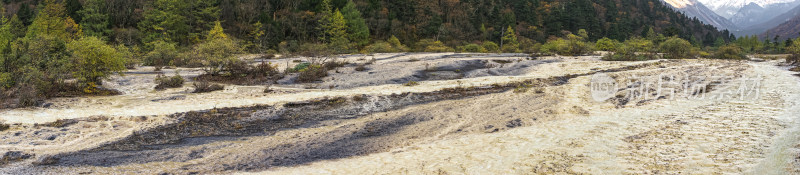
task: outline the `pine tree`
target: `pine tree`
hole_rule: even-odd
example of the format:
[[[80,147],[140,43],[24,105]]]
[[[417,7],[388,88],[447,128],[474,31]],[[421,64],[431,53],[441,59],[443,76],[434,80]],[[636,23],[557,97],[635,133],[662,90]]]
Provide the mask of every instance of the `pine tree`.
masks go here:
[[[82,4],[78,1],[80,0],[66,0],[65,2],[65,6],[67,14],[70,17],[78,23],[80,23],[82,20],[82,16],[84,16],[78,12],[83,9]]]
[[[208,32],[208,36],[207,34],[206,39],[207,41],[211,40],[222,39],[227,39],[228,37],[224,32],[224,30],[221,25],[221,23],[220,21],[216,21],[215,23],[214,21],[214,27],[209,31]]]
[[[17,15],[23,23],[26,26],[30,25],[32,22],[35,15],[29,4],[25,3],[23,3],[19,9],[17,13]]]
[[[10,26],[11,33],[14,35],[14,38],[19,38],[25,36],[27,29],[27,28],[20,19],[17,15],[15,15],[11,17],[11,18],[8,22],[8,23]]]
[[[515,32],[511,26],[508,26],[506,31],[503,37],[502,38],[503,43],[502,50],[504,52],[519,52],[519,44],[518,39]]]
[[[138,23],[139,30],[144,34],[142,42],[148,45],[148,49],[152,49],[152,45],[151,42],[161,40],[169,42],[177,42],[185,45],[190,43],[187,39],[190,32],[190,27],[187,23],[186,17],[181,15],[186,10],[185,3],[180,0],[155,0],[151,5],[150,9],[145,11],[144,19]]]
[[[326,32],[329,37],[329,47],[333,49],[337,53],[346,53],[350,48],[350,42],[347,38],[347,34],[346,30],[347,26],[343,16],[341,12],[337,9],[331,18],[331,22],[328,26]]]
[[[46,0],[42,9],[28,28],[26,36],[29,38],[42,35],[48,35],[53,36],[67,42],[80,35],[81,29],[74,22],[71,18],[66,16],[65,8],[63,4],[55,2],[55,0]]]
[[[184,15],[187,19],[187,25],[191,26],[191,32],[188,36],[192,43],[196,43],[200,41],[200,37],[204,35],[204,32],[209,31],[215,25],[214,22],[220,20],[220,15],[219,0],[186,0],[188,5],[188,10],[184,11]]]
[[[343,15],[347,25],[348,39],[353,42],[360,46],[366,45],[369,41],[370,34],[367,25],[361,15],[361,12],[356,9],[355,4],[352,0],[349,0],[342,10]]]
[[[80,24],[82,26],[84,34],[88,36],[94,36],[99,38],[105,40],[110,32],[109,25],[109,15],[101,11],[105,8],[105,0],[87,0],[84,8],[78,12],[82,17],[83,19]]]

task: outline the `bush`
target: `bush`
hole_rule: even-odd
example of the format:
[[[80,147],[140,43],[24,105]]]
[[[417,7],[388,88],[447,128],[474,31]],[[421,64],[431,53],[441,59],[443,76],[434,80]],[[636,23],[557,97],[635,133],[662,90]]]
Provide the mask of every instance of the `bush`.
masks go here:
[[[149,66],[155,66],[158,70],[162,67],[171,65],[173,60],[177,58],[179,54],[175,43],[170,43],[160,40],[153,43],[152,44],[154,47],[152,51],[148,52],[144,57],[144,65]]]
[[[405,52],[409,50],[408,47],[407,47],[400,42],[398,38],[396,38],[393,34],[387,41],[396,51],[401,52]]]
[[[161,74],[157,75],[155,82],[158,85],[154,88],[157,90],[163,90],[169,88],[178,88],[183,87],[184,81],[183,77],[182,77],[176,72],[175,76],[169,77],[165,76]]]
[[[299,71],[300,72],[298,76],[297,81],[303,83],[309,83],[317,81],[324,77],[328,76],[328,70],[323,67],[323,65],[317,64],[309,64],[308,67]]]
[[[199,81],[201,82],[197,82],[193,83],[193,85],[195,88],[195,90],[191,93],[204,93],[222,90],[224,90],[224,86],[217,84],[213,84],[206,81]]]
[[[379,41],[365,47],[366,48],[364,49],[370,53],[390,53],[397,52],[397,50],[396,49],[392,47],[392,45],[386,42],[380,41]]]
[[[72,54],[72,61],[75,67],[73,74],[82,84],[89,83],[95,83],[100,84],[100,80],[107,77],[114,72],[118,73],[126,69],[125,65],[125,61],[115,48],[105,44],[105,42],[95,37],[90,36],[88,37],[83,37],[76,41],[71,42],[68,46],[68,48]]]
[[[492,53],[496,53],[500,51],[499,45],[491,41],[486,41],[482,43],[481,46],[482,47],[487,51],[485,52]]]
[[[424,51],[427,52],[455,52],[455,49],[452,48],[445,45],[440,41],[435,41],[433,44],[426,47]]]
[[[717,59],[728,59],[741,60],[748,59],[746,55],[743,53],[742,48],[736,45],[726,45],[728,46],[723,46],[718,49],[713,55],[712,58]]]
[[[596,42],[595,47],[598,50],[605,51],[609,51],[613,52],[616,51],[617,47],[622,44],[618,41],[607,38],[604,37]]]
[[[664,53],[664,59],[692,59],[696,57],[692,52],[692,45],[687,41],[680,38],[675,37],[671,37],[660,45],[660,52]]]
[[[191,53],[195,59],[199,60],[206,69],[206,72],[214,75],[218,74],[225,69],[229,69],[233,61],[238,60],[235,56],[243,52],[241,48],[237,43],[230,39],[226,38],[216,38],[202,43],[197,45],[192,49]]]
[[[656,59],[655,54],[649,53],[636,53],[637,49],[633,46],[625,45],[623,45],[618,48],[617,48],[615,53],[606,55],[602,58],[602,60],[607,61],[642,61]]]
[[[486,53],[487,51],[487,50],[479,45],[475,44],[469,44],[464,46],[463,47],[463,52],[481,53]]]

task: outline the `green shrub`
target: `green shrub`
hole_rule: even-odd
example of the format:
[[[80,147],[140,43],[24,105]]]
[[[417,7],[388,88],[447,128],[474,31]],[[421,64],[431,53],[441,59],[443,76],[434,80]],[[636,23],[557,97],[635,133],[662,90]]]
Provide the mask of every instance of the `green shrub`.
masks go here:
[[[692,52],[692,45],[687,41],[677,37],[671,37],[664,42],[660,44],[660,52],[664,53],[664,59],[692,59],[696,57]]]
[[[102,78],[108,77],[112,73],[118,73],[125,70],[125,61],[115,48],[105,44],[105,42],[96,37],[88,36],[90,37],[83,37],[76,41],[71,42],[68,46],[72,56],[72,61],[75,67],[73,71],[73,76],[78,79],[81,84],[90,83],[95,83],[100,84]]]
[[[148,52],[144,57],[144,65],[151,66],[155,66],[158,70],[162,67],[171,65],[172,61],[177,58],[179,54],[175,43],[170,43],[163,41],[159,40],[152,43],[153,47],[154,47],[152,51]]]
[[[176,72],[175,76],[169,77],[160,74],[156,76],[155,83],[158,85],[154,88],[157,90],[163,90],[169,88],[178,88],[183,87],[184,81],[183,77],[182,77]]]
[[[491,53],[495,53],[500,51],[499,46],[499,45],[491,41],[485,41],[480,45],[487,51],[485,52]]]
[[[408,47],[407,47],[400,42],[398,38],[393,35],[386,41],[397,51],[400,52],[405,52],[409,50]]]
[[[616,49],[618,51],[614,53],[606,55],[602,58],[602,60],[607,61],[642,61],[656,59],[655,54],[651,53],[637,53],[636,51],[637,49],[633,46],[626,45],[622,45]]]
[[[206,72],[214,75],[218,74],[225,69],[228,69],[235,60],[239,60],[235,56],[243,52],[242,48],[238,44],[232,40],[227,38],[216,38],[202,43],[197,45],[193,48],[191,52],[197,60],[202,60],[200,61],[205,68]]]
[[[741,60],[748,59],[747,57],[742,50],[742,48],[736,45],[731,44],[733,45],[722,46],[713,54],[712,58],[717,59],[728,59]]]
[[[445,45],[440,41],[435,41],[435,42],[429,45],[425,48],[424,52],[455,52],[455,49],[452,48]]]
[[[419,85],[419,83],[415,81],[410,81],[402,85],[407,86],[415,86]]]
[[[464,46],[463,47],[463,52],[480,53],[486,53],[487,51],[487,50],[479,45],[475,44],[469,44]]]
[[[390,53],[397,52],[397,50],[392,47],[392,45],[386,42],[380,41],[379,41],[365,47],[365,49],[370,53]]]
[[[297,81],[301,83],[309,83],[321,80],[324,77],[328,76],[328,70],[323,67],[323,65],[317,64],[311,64],[306,68],[302,70],[301,70],[297,78]]]
[[[620,46],[622,44],[618,41],[614,40],[604,37],[596,42],[595,47],[597,50],[604,51],[616,51],[616,48]]]

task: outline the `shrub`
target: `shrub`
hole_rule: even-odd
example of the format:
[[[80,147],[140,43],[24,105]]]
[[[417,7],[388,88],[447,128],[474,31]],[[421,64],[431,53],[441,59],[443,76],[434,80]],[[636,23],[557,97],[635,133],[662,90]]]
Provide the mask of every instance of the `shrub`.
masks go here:
[[[405,82],[404,86],[415,86],[419,85],[419,83],[415,81],[410,81],[406,83]]]
[[[466,52],[479,53],[486,53],[487,51],[487,50],[479,45],[475,44],[469,44],[464,46],[462,51]]]
[[[370,53],[388,53],[397,52],[397,50],[392,47],[392,45],[386,42],[380,41],[379,41],[365,47],[365,50],[369,52]]]
[[[144,57],[144,65],[151,66],[155,66],[157,70],[161,68],[161,67],[170,65],[174,59],[178,57],[179,54],[175,43],[170,43],[160,40],[153,43],[152,44],[154,47],[152,51],[148,52]]]
[[[563,55],[569,51],[567,41],[562,38],[558,38],[556,39],[551,40],[547,41],[544,45],[543,44],[540,50],[541,53],[552,54],[561,54]]]
[[[193,83],[193,85],[195,88],[196,89],[192,92],[195,93],[204,93],[222,90],[224,90],[224,86],[217,84],[213,84],[206,81],[199,81],[201,82],[197,82]]]
[[[440,41],[436,41],[432,43],[427,45],[427,47],[425,47],[424,52],[455,52],[455,49],[452,48],[445,45]]]
[[[482,43],[481,46],[482,47],[487,51],[485,52],[493,53],[500,52],[499,45],[491,41],[486,41]]]
[[[243,52],[241,48],[237,43],[230,39],[226,38],[216,38],[197,45],[193,49],[191,53],[194,55],[195,59],[202,60],[200,61],[205,68],[206,72],[212,74],[218,74],[227,67],[232,66],[233,61],[238,60],[235,56]]]
[[[308,67],[299,71],[300,72],[297,78],[297,81],[303,83],[309,83],[317,81],[324,77],[328,76],[328,70],[323,67],[322,65],[318,64],[310,64]]]
[[[616,48],[620,46],[622,44],[618,41],[614,40],[604,37],[596,42],[595,47],[597,50],[606,51],[616,51]]]
[[[182,77],[176,72],[175,76],[169,77],[165,76],[161,74],[157,75],[155,82],[158,85],[154,88],[157,90],[163,90],[169,88],[178,88],[183,87],[184,81],[183,77]]]
[[[732,44],[732,45],[723,46],[718,49],[713,55],[712,58],[717,59],[730,59],[739,60],[748,59],[746,55],[743,52],[741,47]]]
[[[691,59],[696,57],[692,53],[692,45],[687,41],[680,38],[675,37],[671,37],[660,45],[660,52],[664,53],[664,59]]]
[[[398,38],[396,38],[393,34],[387,41],[396,51],[401,52],[405,52],[409,50],[408,47],[407,47],[400,42]]]
[[[635,37],[625,41],[625,44],[629,49],[633,49],[634,52],[643,52],[650,53],[654,52],[655,45],[654,45],[653,41],[648,40],[643,38]]]
[[[615,53],[606,55],[602,58],[602,60],[609,61],[642,61],[655,59],[655,54],[649,53],[636,53],[636,48],[632,46],[627,45],[623,45],[618,48],[617,48]]]
[[[71,52],[73,63],[76,66],[73,72],[73,76],[79,80],[82,84],[89,83],[95,83],[100,84],[102,78],[108,77],[112,73],[116,72],[118,73],[126,69],[125,65],[125,61],[115,48],[105,44],[105,42],[96,37],[88,36],[90,37],[83,37],[76,41],[71,42],[68,46],[68,48]]]

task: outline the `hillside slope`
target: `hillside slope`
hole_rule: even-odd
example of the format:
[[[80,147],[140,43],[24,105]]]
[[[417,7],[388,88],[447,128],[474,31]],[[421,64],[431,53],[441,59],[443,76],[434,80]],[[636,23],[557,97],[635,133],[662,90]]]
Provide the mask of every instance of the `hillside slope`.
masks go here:
[[[729,20],[719,15],[712,11],[704,5],[695,0],[663,0],[677,10],[682,12],[686,15],[690,17],[695,17],[704,23],[712,25],[716,27],[721,30],[726,30],[724,29],[732,30],[737,28],[735,24]]]

